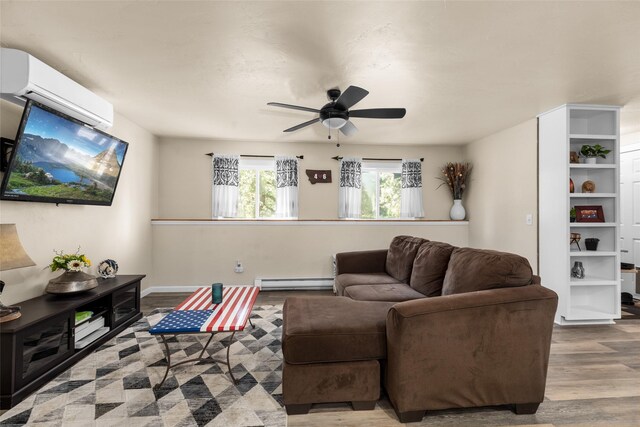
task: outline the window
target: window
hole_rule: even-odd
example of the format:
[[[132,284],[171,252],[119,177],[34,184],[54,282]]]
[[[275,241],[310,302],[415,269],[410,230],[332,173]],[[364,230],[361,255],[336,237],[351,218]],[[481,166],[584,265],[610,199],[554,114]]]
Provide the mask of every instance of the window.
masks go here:
[[[364,161],[362,164],[362,202],[361,207],[362,211],[361,216],[362,219],[387,219],[400,217],[401,197],[401,162],[368,162]]]
[[[276,210],[276,194],[275,165],[273,159],[247,159],[241,158],[239,165],[239,196],[238,217],[243,218],[274,218]]]

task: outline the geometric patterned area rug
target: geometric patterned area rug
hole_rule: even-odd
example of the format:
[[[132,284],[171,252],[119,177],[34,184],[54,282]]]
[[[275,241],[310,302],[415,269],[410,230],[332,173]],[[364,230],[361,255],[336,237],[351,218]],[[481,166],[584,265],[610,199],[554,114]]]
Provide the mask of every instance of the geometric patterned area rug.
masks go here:
[[[281,394],[282,355],[281,348],[282,305],[254,306],[251,317],[255,329],[248,324],[244,331],[236,333],[230,351],[230,361],[237,384],[233,384],[228,374],[226,365],[210,361],[185,364],[171,369],[162,388],[153,391],[153,386],[161,380],[166,368],[164,349],[159,337],[151,336],[147,331],[172,309],[157,309],[131,326],[81,361],[57,377],[0,417],[0,426],[116,426],[120,427],[149,426],[213,426],[286,426],[286,417]],[[196,356],[209,338],[209,334],[177,335],[168,340],[173,362]],[[207,351],[210,357],[225,360],[230,333],[215,333]]]

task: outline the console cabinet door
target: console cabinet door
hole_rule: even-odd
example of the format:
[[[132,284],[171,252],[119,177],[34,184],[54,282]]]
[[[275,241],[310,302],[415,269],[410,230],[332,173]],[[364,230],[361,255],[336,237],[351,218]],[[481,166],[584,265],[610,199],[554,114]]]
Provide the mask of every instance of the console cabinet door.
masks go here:
[[[66,359],[73,354],[73,328],[74,317],[72,313],[66,313],[52,318],[19,332],[16,338],[16,363],[15,380],[18,388],[28,383],[40,375]]]
[[[139,304],[140,298],[140,282],[137,282],[123,289],[117,291],[112,294],[112,328],[115,328],[130,318],[136,315],[140,310]]]

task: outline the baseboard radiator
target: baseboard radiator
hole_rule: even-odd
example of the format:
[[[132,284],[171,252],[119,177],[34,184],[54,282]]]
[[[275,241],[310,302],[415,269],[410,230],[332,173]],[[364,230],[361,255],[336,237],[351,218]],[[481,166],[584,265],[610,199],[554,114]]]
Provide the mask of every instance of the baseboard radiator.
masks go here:
[[[261,290],[267,291],[272,290],[326,290],[333,289],[334,283],[334,278],[258,278],[254,280],[254,285],[261,288]]]

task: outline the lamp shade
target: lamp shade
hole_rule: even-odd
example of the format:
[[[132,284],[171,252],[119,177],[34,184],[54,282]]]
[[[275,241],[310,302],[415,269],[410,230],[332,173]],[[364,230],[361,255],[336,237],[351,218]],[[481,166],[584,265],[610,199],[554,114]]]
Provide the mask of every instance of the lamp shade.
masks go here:
[[[36,265],[32,259],[26,253],[20,241],[15,224],[0,224],[0,271],[4,271],[19,268],[32,266]]]

